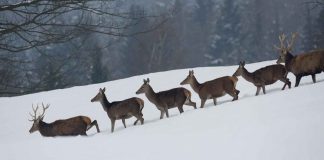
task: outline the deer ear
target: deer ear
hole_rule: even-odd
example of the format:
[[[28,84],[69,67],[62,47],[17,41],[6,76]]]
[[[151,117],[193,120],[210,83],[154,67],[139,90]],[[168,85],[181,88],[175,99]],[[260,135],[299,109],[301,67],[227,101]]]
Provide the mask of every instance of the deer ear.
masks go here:
[[[242,61],[242,66],[245,66],[245,61]]]
[[[147,77],[147,83],[151,82],[150,81],[149,77],[148,79]]]
[[[105,92],[106,88],[104,87],[102,91]]]

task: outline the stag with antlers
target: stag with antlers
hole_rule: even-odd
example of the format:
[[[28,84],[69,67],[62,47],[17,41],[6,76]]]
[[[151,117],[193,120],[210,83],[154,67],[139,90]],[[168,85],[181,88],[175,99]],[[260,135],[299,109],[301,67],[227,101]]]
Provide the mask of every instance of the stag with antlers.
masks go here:
[[[321,73],[324,69],[324,49],[303,53],[304,54],[292,55],[291,53],[293,45],[297,36],[297,33],[293,33],[289,42],[286,38],[285,34],[280,35],[279,38],[280,43],[280,47],[274,46],[279,51],[280,55],[277,61],[277,64],[284,63],[285,63],[285,67],[288,72],[291,72],[295,75],[296,79],[295,86],[296,88],[299,84],[302,77],[305,76],[311,75],[314,83],[316,82],[316,74]],[[285,46],[285,45],[285,39],[287,44],[287,46]]]
[[[92,121],[92,123],[90,117],[82,116],[72,117],[72,118],[61,120],[55,120],[57,121],[51,123],[47,123],[43,121],[45,115],[45,111],[49,108],[49,104],[48,103],[45,107],[43,103],[42,104],[42,112],[41,114],[37,116],[37,112],[39,108],[38,104],[35,109],[33,105],[32,104],[33,114],[30,113],[32,119],[28,121],[34,122],[29,132],[32,133],[36,131],[39,131],[41,135],[46,137],[63,136],[87,135],[86,132],[87,131],[95,125],[97,130],[98,134],[100,131],[96,120]]]

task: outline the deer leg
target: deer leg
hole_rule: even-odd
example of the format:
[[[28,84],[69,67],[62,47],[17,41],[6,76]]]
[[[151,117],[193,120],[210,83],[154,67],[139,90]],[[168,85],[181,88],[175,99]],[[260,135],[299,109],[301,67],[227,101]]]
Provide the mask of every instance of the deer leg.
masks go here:
[[[296,80],[295,87],[298,87],[299,84],[302,76],[298,76],[300,75],[296,76]]]
[[[178,109],[180,113],[180,114],[184,112],[183,107],[183,105],[179,105],[178,108]]]
[[[96,126],[97,132],[98,133],[100,133],[100,129],[99,128],[96,120],[95,120],[87,127],[86,131],[87,131],[93,127],[94,126]]]
[[[260,86],[257,86],[257,90],[255,95],[258,96],[261,88]]]
[[[239,95],[240,91],[235,89],[235,92],[237,96]]]
[[[139,120],[137,119],[134,123],[135,126]]]
[[[266,94],[265,87],[265,85],[262,85],[263,94]]]
[[[285,83],[282,89],[280,90],[284,90],[287,84],[290,89],[291,87],[291,83],[288,78],[283,77],[285,78],[279,79],[279,80]]]
[[[238,95],[236,94],[237,92],[236,90],[233,90],[233,91],[227,91],[226,93],[233,97],[233,100],[232,101],[234,101],[238,99]],[[238,92],[240,92],[238,91]]]
[[[167,118],[169,118],[168,107],[166,107],[164,108]]]
[[[237,92],[235,90],[233,100],[232,101],[238,100],[238,94],[236,94]],[[239,91],[238,90],[238,92],[239,92]]]
[[[135,126],[137,122],[140,121],[143,126],[144,122],[144,118],[143,120],[142,116],[138,115],[134,115],[137,119],[134,124]]]
[[[116,119],[111,119],[111,132],[114,132],[115,120]]]
[[[196,104],[195,102],[191,102],[191,105],[195,108],[193,109],[197,109]]]
[[[135,116],[137,119],[134,123],[134,125],[136,125],[138,121],[141,120],[141,124],[145,123],[144,122],[144,119],[142,118],[143,116],[141,109],[138,114],[140,118],[140,119],[139,119]]]
[[[213,102],[215,106],[217,103],[217,102],[216,98],[213,98]]]
[[[316,74],[312,74],[312,77],[313,83],[316,83]]]
[[[187,105],[193,106],[195,110],[196,108],[197,110],[196,104],[197,103],[193,102],[189,99],[184,103]]]
[[[201,99],[201,107],[199,108],[204,108],[204,107],[206,100],[207,99]]]
[[[125,119],[122,119],[122,122],[125,128],[126,128]]]
[[[289,89],[291,88],[291,82],[287,77],[286,79]]]
[[[164,111],[162,110],[160,110],[161,114],[160,115],[160,119],[163,119],[164,115]]]

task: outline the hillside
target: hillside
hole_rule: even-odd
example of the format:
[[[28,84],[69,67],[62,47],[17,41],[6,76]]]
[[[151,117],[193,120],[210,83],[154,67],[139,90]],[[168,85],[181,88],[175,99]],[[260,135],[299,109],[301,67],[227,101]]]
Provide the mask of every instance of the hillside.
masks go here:
[[[257,88],[240,77],[236,88],[241,91],[238,101],[231,102],[231,96],[225,96],[218,99],[218,105],[214,106],[211,100],[207,101],[204,109],[195,110],[189,106],[184,106],[185,111],[181,116],[176,108],[170,110],[171,118],[159,120],[160,113],[147,99],[144,95],[135,95],[135,91],[142,85],[144,78],[150,78],[150,83],[155,91],[159,91],[177,87],[182,80],[188,75],[188,69],[154,73],[98,84],[51,91],[16,97],[6,98],[0,98],[0,141],[1,159],[9,159],[16,160],[21,159],[46,160],[55,159],[66,160],[70,159],[87,160],[92,159],[99,160],[103,159],[116,160],[169,160],[211,159],[232,160],[236,159],[245,160],[304,160],[308,159],[317,160],[324,159],[324,99],[323,95],[324,83],[324,74],[317,75],[317,83],[313,84],[310,77],[304,77],[301,81],[301,85],[297,88],[281,91],[282,81],[266,87],[267,95],[253,96]],[[42,103],[48,103],[52,106],[47,110],[44,120],[48,122],[78,115],[85,115],[97,120],[102,133],[97,134],[94,128],[89,131],[87,136],[48,138],[43,137],[37,132],[30,135],[28,131],[33,123],[28,121],[32,104]],[[136,96],[142,97],[146,103],[143,112],[145,121],[144,125],[133,126],[134,118],[126,120],[128,128],[124,129],[121,122],[117,120],[114,133],[110,134],[110,121],[99,103],[91,103],[90,99],[96,95],[100,87],[106,87],[106,94],[110,102]],[[193,68],[197,79],[201,82],[225,75],[232,75],[238,66],[216,67]],[[250,71],[274,63],[274,60],[252,64],[247,64],[246,68]],[[195,92],[193,95],[193,100],[200,106],[200,100]],[[290,80],[295,83],[294,75],[289,74]],[[187,84],[184,87],[193,91]]]

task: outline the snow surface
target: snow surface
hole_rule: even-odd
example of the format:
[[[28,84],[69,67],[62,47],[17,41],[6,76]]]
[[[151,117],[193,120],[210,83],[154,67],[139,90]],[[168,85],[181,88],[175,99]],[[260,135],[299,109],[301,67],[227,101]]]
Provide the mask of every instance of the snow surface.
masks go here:
[[[207,101],[204,109],[195,110],[190,106],[183,107],[185,111],[181,116],[176,108],[170,110],[171,118],[159,120],[159,111],[147,99],[144,95],[138,95],[145,100],[145,106],[143,112],[146,124],[133,126],[134,118],[127,120],[127,129],[123,128],[121,121],[116,121],[115,133],[110,133],[110,121],[99,103],[91,103],[90,99],[97,94],[99,87],[106,87],[106,95],[110,101],[120,100],[135,96],[135,91],[143,84],[143,79],[149,77],[154,90],[159,91],[177,87],[182,80],[187,76],[189,69],[184,69],[144,75],[98,84],[51,91],[16,97],[6,98],[0,98],[0,147],[1,159],[6,160],[36,159],[45,160],[55,159],[68,160],[74,159],[83,160],[95,159],[118,160],[161,160],[170,159],[183,160],[200,159],[241,160],[320,160],[324,159],[324,98],[323,94],[324,84],[324,74],[319,74],[317,78],[318,82],[313,84],[310,77],[304,77],[299,87],[281,91],[282,81],[266,87],[267,95],[253,96],[257,88],[240,77],[237,87],[241,92],[238,101],[231,102],[231,96],[225,96],[218,99],[219,104],[215,107],[211,100]],[[45,138],[37,132],[30,135],[28,131],[33,123],[28,121],[32,103],[42,103],[51,103],[50,108],[46,111],[45,121],[50,122],[79,115],[85,115],[97,120],[102,133],[97,134],[94,127],[88,131],[88,136]],[[214,67],[194,68],[197,79],[201,82],[225,75],[232,75],[238,66]],[[251,71],[264,66],[275,63],[273,60],[259,63],[246,65],[247,69]],[[193,100],[200,106],[200,101],[196,93],[193,93]],[[293,75],[288,75],[294,85],[295,79]],[[191,86],[184,86],[192,91]]]

